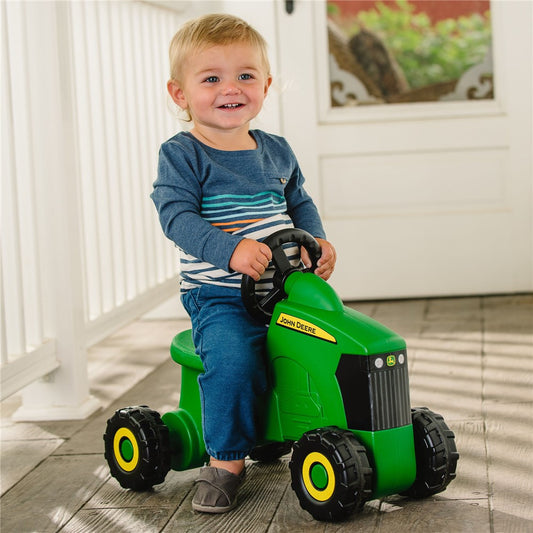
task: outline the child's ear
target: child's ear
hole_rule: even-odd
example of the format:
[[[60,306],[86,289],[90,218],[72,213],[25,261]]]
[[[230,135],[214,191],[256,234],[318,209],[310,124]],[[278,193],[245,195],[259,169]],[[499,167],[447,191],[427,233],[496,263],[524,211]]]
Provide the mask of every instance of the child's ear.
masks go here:
[[[188,105],[186,100],[185,95],[180,85],[177,81],[171,79],[167,83],[167,90],[172,99],[179,107],[183,109],[187,109]]]
[[[272,76],[268,76],[268,77],[265,82],[264,92],[264,96],[266,97],[270,86],[272,82],[273,79]]]

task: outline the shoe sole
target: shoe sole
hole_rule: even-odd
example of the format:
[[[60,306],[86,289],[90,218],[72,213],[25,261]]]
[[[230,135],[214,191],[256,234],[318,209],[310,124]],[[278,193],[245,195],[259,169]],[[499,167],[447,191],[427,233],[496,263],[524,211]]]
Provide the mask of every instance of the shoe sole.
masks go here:
[[[218,506],[206,506],[199,504],[192,503],[192,509],[195,511],[204,513],[215,514],[219,514],[227,512],[235,508],[238,502],[234,501],[233,503],[227,506],[222,507]]]

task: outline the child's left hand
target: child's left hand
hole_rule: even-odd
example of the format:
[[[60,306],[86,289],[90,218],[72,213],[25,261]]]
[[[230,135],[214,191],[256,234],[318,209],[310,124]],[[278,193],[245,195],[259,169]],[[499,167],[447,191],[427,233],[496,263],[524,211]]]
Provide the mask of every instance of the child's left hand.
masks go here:
[[[336,261],[336,252],[334,246],[326,240],[319,238],[315,238],[322,248],[322,253],[317,265],[318,265],[314,272],[318,276],[327,281],[333,272]],[[311,265],[311,261],[308,253],[306,249],[302,247],[301,250],[301,258],[304,264],[308,269]]]

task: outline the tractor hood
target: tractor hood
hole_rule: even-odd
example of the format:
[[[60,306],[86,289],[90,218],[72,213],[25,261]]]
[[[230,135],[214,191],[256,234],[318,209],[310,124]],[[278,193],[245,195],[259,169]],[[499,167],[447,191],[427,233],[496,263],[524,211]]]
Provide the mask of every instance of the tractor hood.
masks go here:
[[[329,284],[317,276],[310,273],[294,272],[288,278],[284,286],[285,291],[288,295],[287,299],[277,304],[271,325],[283,326],[298,332],[336,345],[340,353],[363,355],[381,354],[405,349],[405,340],[393,331],[366,315],[344,306],[338,295]]]

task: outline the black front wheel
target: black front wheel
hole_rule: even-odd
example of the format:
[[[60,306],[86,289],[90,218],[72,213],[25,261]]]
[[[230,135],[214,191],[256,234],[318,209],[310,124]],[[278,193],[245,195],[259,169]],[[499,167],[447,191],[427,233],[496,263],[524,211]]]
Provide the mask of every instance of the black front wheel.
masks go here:
[[[292,458],[289,465],[292,481],[291,485],[299,500],[301,507],[310,513],[316,520],[337,521],[346,518],[355,511],[361,510],[365,502],[371,498],[373,471],[369,463],[365,448],[351,432],[334,427],[327,427],[307,432],[294,444]]]
[[[112,476],[116,478],[122,487],[135,490],[148,490],[154,485],[162,483],[170,469],[171,459],[168,428],[162,421],[159,413],[144,406],[137,406],[118,409],[107,422],[106,432],[103,437],[105,444],[105,456]]]
[[[444,491],[448,485],[456,476],[456,469],[459,456],[455,443],[455,436],[445,422],[441,415],[433,412],[426,407],[419,407],[411,409],[417,470],[415,482],[404,494],[413,498],[423,498]]]

